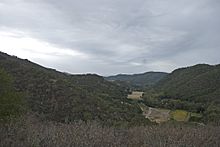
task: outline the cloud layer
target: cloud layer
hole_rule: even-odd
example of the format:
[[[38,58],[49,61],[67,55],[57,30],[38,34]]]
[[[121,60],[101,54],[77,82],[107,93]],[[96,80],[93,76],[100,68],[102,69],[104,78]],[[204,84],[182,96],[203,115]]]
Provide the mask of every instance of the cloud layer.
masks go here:
[[[50,0],[0,0],[0,42],[1,40],[0,50],[23,58],[27,58],[38,63],[64,71],[75,73],[84,73],[91,72],[106,75],[121,73],[134,73],[154,70],[155,71],[170,71],[177,67],[190,65],[198,63],[205,63],[216,64],[220,62],[220,0],[186,0],[182,1],[172,0],[107,0],[64,0],[60,1]]]

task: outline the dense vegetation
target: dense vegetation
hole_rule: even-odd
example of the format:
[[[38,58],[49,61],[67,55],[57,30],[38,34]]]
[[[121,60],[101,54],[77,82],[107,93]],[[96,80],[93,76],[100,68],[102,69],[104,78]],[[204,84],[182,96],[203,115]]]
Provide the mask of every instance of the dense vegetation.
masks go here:
[[[42,67],[29,61],[16,58],[0,52],[0,68],[2,69],[14,79],[14,88],[17,92],[21,92],[25,94],[29,111],[36,112],[41,119],[51,120],[61,122],[69,122],[77,120],[89,121],[90,120],[98,120],[111,125],[125,125],[144,124],[149,122],[141,115],[141,111],[138,106],[127,99],[125,90],[119,86],[111,82],[106,81],[104,78],[97,75],[71,75]],[[11,96],[8,100],[14,99]],[[1,83],[2,86],[5,83]]]
[[[16,92],[13,86],[13,82],[11,77],[3,70],[0,68],[0,105],[0,121],[8,121],[12,118],[15,118],[21,115],[25,110],[25,101],[24,96],[20,93]]]
[[[213,66],[204,64],[199,64],[201,65],[196,65],[191,67],[179,69],[173,72],[164,79],[158,83],[158,87],[164,91],[167,96],[179,98],[185,100],[190,100],[196,102],[207,102],[214,101],[219,103],[220,101],[219,94],[220,96],[220,65]]]
[[[132,88],[141,89],[144,87],[148,87],[154,85],[162,79],[167,75],[167,73],[161,72],[145,72],[147,73],[139,74],[128,75],[122,74],[118,74],[120,75],[106,77],[107,80],[114,81],[122,81],[126,83]]]
[[[219,124],[220,120],[220,65],[213,66],[204,64],[201,64],[190,67],[178,69],[173,72],[160,81],[153,89],[147,89],[145,93],[144,99],[146,104],[157,107],[162,107],[172,109],[182,109],[203,114],[203,121],[208,122],[214,122]]]

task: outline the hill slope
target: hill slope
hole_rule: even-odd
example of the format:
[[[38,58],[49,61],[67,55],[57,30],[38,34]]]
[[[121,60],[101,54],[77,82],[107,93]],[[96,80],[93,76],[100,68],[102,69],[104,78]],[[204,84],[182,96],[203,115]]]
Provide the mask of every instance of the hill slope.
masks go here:
[[[178,69],[174,71],[162,80],[157,84],[157,88],[164,91],[167,96],[198,102],[220,102],[220,65],[215,65],[213,66],[205,64],[201,64],[190,67]]]
[[[113,122],[131,122],[136,119],[140,120],[139,122],[147,120],[142,117],[140,109],[134,104],[130,105],[126,105],[130,102],[126,99],[126,95],[125,90],[111,82],[106,81],[103,77],[96,75],[89,74],[87,75],[71,75],[63,73],[57,71],[52,69],[48,69],[33,63],[27,60],[22,60],[16,57],[12,56],[2,53],[0,53],[0,68],[9,74],[13,78],[14,82],[14,86],[17,91],[22,92],[26,95],[27,102],[29,107],[32,111],[36,112],[43,118],[62,122],[66,121],[85,120],[97,120]]]
[[[168,73],[160,72],[145,72],[147,73],[139,74],[128,75],[122,74],[118,74],[120,75],[106,77],[107,80],[114,81],[123,81],[129,83],[133,86],[140,86],[138,87],[150,86],[154,85],[159,81],[164,78],[167,74]]]
[[[145,100],[148,103],[153,103],[158,106],[174,109],[184,109],[189,111],[194,112],[202,113],[204,122],[213,122],[220,125],[220,65],[214,65],[201,64],[190,67],[178,69],[174,71],[158,83],[155,87],[160,94],[159,98],[154,99],[153,101],[149,99],[146,93]]]

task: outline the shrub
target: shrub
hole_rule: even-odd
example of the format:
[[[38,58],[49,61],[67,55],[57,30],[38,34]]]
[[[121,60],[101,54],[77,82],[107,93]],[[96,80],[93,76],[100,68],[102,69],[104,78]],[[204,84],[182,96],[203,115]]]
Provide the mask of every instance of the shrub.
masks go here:
[[[7,74],[4,70],[0,69],[0,120],[3,121],[19,116],[22,113],[24,109],[24,100],[22,94],[15,91],[13,87],[13,84],[11,76]]]
[[[194,125],[174,124],[168,124],[148,126],[142,126],[126,128],[119,128],[102,126],[97,122],[88,122],[86,123],[81,121],[68,124],[58,123],[47,121],[41,121],[32,116],[28,116],[15,123],[11,123],[3,125],[2,126],[0,122],[0,146],[21,147],[55,147],[53,146],[60,147],[66,146],[70,147],[74,146],[79,147],[98,147],[96,146],[105,147],[150,147],[148,146],[157,147],[181,147],[185,146],[194,147],[216,147],[220,145],[220,126],[198,126]]]

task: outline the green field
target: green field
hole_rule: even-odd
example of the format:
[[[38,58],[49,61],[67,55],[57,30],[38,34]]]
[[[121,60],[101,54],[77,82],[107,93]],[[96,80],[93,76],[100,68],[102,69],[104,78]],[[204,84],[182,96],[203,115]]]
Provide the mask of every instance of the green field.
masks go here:
[[[153,122],[160,123],[170,121],[168,120],[173,120],[181,122],[186,122],[190,121],[191,122],[199,122],[203,116],[201,115],[203,114],[189,112],[184,110],[174,110],[172,111],[168,109],[155,108],[147,106],[144,104],[142,103],[140,103],[138,104],[142,111],[143,111],[143,115],[151,121]]]
[[[173,120],[180,121],[185,121],[185,122],[189,120],[190,114],[189,112],[182,110],[173,110],[175,111],[171,111],[170,115],[171,113],[171,117]]]

